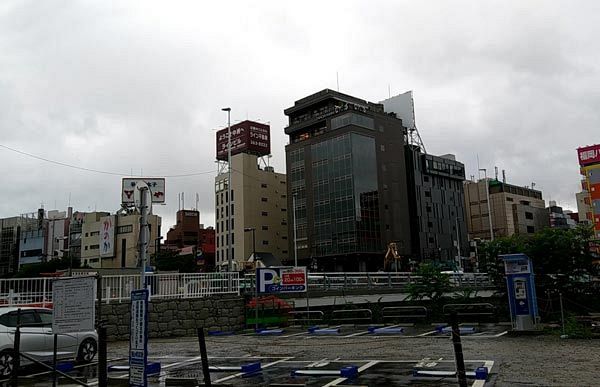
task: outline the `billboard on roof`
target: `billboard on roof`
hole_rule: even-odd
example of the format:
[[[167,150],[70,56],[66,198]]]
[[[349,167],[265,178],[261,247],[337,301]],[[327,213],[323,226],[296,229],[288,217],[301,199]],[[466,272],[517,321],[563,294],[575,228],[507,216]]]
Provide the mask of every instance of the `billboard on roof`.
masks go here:
[[[589,146],[583,147],[577,149],[578,153],[578,157],[580,166],[584,166],[597,163],[600,163],[600,144],[597,144]]]
[[[259,156],[264,156],[270,154],[270,126],[268,125],[247,120],[231,126],[231,154],[248,153],[255,154]],[[228,157],[228,128],[217,131],[216,152],[216,156],[217,160],[225,161]]]

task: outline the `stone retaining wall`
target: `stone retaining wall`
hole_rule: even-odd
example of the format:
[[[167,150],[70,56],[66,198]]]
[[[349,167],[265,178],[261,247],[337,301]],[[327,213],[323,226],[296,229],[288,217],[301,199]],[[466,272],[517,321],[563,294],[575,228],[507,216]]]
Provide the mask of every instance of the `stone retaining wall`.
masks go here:
[[[244,310],[244,300],[242,296],[228,295],[218,295],[199,299],[151,299],[149,306],[149,338],[181,336],[196,336],[198,327],[203,327],[209,330],[236,330],[244,328],[245,321]],[[102,304],[102,319],[106,322],[108,341],[123,340],[129,340],[130,308],[130,302]]]

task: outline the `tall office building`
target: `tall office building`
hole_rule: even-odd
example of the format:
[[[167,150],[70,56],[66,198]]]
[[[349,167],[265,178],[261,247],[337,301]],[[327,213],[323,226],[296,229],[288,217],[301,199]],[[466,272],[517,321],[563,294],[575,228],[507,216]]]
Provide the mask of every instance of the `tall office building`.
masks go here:
[[[273,167],[260,162],[259,157],[270,154],[270,129],[268,125],[250,121],[243,121],[231,127],[231,196],[229,198],[227,154],[227,128],[217,132],[217,159],[223,161],[221,171],[215,178],[215,241],[216,249],[215,258],[217,268],[225,268],[228,264],[228,249],[231,253],[234,270],[242,270],[255,251],[258,259],[271,261],[285,261],[289,259],[287,214],[286,175],[275,172]],[[231,235],[231,244],[227,241]]]
[[[400,118],[405,111],[398,109],[394,99],[373,103],[331,90],[327,89],[295,102],[294,106],[285,110],[290,124],[284,129],[290,140],[286,148],[288,183],[288,207],[293,208],[294,197],[296,206],[288,215],[289,224],[295,224],[297,249],[300,263],[322,270],[375,270],[383,268],[383,258],[389,243],[395,242],[400,256],[409,259],[421,259],[452,260],[458,255],[456,246],[462,241],[466,249],[465,225],[462,204],[462,181],[465,172],[462,164],[448,158],[427,155],[417,146],[408,144],[409,131]],[[290,232],[290,248],[294,248],[294,227]],[[457,218],[459,225],[458,235],[456,231]]]

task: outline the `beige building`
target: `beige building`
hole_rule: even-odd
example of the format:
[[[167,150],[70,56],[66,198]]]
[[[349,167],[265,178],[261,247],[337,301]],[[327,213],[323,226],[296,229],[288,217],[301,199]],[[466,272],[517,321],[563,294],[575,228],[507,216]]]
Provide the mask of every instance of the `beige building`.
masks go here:
[[[140,225],[140,215],[136,213],[111,215],[107,212],[93,212],[84,214],[81,236],[81,265],[88,265],[93,268],[134,268],[139,267],[138,256],[138,245]],[[148,250],[148,258],[155,252],[156,240],[160,234],[161,218],[156,215],[149,215],[148,220],[150,234]],[[109,242],[105,244],[101,234],[106,224]]]
[[[486,184],[489,183],[489,193],[493,232],[494,237],[509,236],[516,234],[531,234],[549,226],[549,218],[542,195],[541,191],[509,184],[493,179],[482,179],[477,182],[468,180],[464,184],[464,191],[467,226],[470,239],[490,239],[489,215],[487,203]]]
[[[258,156],[245,153],[240,153],[232,157],[232,201],[229,201],[227,185],[228,174],[226,169],[215,178],[215,191],[216,267],[225,266],[228,262],[227,250],[228,222],[229,211],[231,211],[231,217],[232,227],[231,231],[233,259],[235,263],[235,270],[243,270],[244,264],[253,254],[253,232],[244,229],[254,229],[255,246],[258,257],[262,254],[269,253],[281,261],[287,260],[288,256],[286,178],[285,174],[275,173],[273,167],[269,166],[262,168],[258,165]]]

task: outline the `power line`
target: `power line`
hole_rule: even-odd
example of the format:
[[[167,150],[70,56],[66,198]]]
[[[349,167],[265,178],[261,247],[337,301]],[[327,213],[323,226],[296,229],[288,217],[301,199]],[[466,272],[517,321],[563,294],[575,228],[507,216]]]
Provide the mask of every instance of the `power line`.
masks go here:
[[[61,166],[79,170],[89,172],[118,176],[128,176],[131,174],[126,173],[107,171],[100,170],[82,167],[58,161],[49,159],[29,153],[1,144],[0,143],[0,147],[22,155],[26,156],[42,161]],[[195,172],[182,174],[164,175],[160,175],[163,177],[173,178],[186,177],[196,176],[205,174],[214,173],[214,171],[207,171],[203,172]]]

